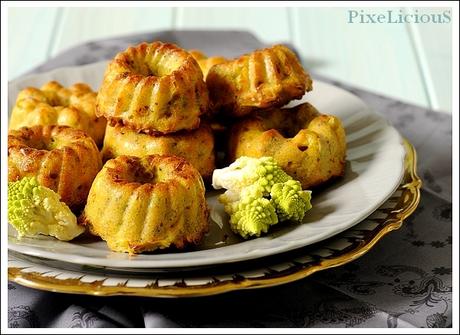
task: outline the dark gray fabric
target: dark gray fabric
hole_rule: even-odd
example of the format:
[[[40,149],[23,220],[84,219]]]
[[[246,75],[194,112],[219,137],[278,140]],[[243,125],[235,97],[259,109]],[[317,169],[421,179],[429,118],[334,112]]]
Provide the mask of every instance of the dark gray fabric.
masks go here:
[[[421,202],[415,213],[406,221],[401,229],[388,235],[367,254],[353,262],[341,267],[321,272],[294,283],[266,289],[241,291],[211,297],[178,299],[164,299],[125,297],[98,297],[42,292],[9,283],[8,323],[10,327],[391,327],[451,327],[452,321],[452,213],[451,190],[452,176],[451,163],[452,131],[451,116],[434,112],[333,82],[357,95],[378,112],[386,117],[416,148],[418,155],[418,171],[424,182]],[[64,66],[85,64],[109,58],[129,45],[142,41],[162,40],[174,42],[185,48],[198,48],[211,55],[235,56],[263,45],[247,32],[176,31],[143,34],[89,43],[70,49],[32,71],[40,72]],[[331,82],[326,78],[315,78]]]

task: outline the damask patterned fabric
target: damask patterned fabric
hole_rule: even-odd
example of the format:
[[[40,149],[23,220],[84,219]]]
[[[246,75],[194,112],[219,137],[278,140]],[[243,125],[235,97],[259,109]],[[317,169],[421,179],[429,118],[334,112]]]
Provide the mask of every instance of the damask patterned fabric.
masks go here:
[[[386,236],[369,252],[357,260],[344,266],[320,272],[297,282],[267,289],[241,291],[210,297],[179,299],[164,299],[125,297],[97,297],[43,292],[8,283],[8,327],[390,327],[430,327],[439,328],[452,326],[452,174],[451,166],[452,120],[450,115],[437,113],[333,82],[357,95],[388,120],[415,146],[418,156],[418,173],[424,181],[420,205],[414,214],[406,220],[401,229]],[[199,48],[210,54],[233,56],[263,45],[251,35],[243,32],[162,32],[89,43],[70,50],[38,68],[34,72],[46,71],[61,66],[84,64],[110,58],[119,50],[139,41],[160,39],[175,42],[186,48]],[[313,77],[331,82],[325,78]]]

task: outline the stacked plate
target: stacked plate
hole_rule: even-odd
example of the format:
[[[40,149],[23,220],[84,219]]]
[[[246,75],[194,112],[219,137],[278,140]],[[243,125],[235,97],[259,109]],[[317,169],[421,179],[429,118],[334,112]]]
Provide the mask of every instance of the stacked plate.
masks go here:
[[[345,176],[313,194],[313,207],[302,224],[288,224],[276,226],[267,236],[250,240],[239,239],[229,230],[226,215],[217,200],[218,192],[208,191],[207,198],[211,211],[211,229],[200,246],[187,252],[170,251],[132,256],[127,254],[111,252],[103,241],[84,237],[66,243],[49,237],[17,239],[13,229],[9,229],[9,279],[30,287],[63,292],[102,295],[185,296],[214,294],[242,288],[272,286],[302,278],[316,271],[348,262],[365,253],[387,232],[399,228],[403,220],[414,211],[419,201],[420,181],[415,172],[415,153],[411,145],[400,137],[397,131],[358,98],[344,90],[316,80],[314,91],[295,104],[309,101],[323,113],[336,115],[341,119],[346,129],[348,150]],[[82,80],[97,89],[102,78],[106,63],[97,63],[79,67],[64,68],[19,79],[9,84],[9,102],[13,105],[18,91],[27,86],[40,86],[47,81],[56,80],[66,86]]]

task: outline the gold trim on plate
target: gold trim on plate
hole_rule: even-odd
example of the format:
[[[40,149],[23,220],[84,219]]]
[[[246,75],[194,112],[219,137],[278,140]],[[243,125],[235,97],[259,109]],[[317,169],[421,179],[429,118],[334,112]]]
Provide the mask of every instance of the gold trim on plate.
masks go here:
[[[23,272],[21,267],[8,267],[8,279],[28,287],[50,291],[63,293],[86,294],[100,296],[120,295],[158,297],[188,297],[212,295],[242,289],[269,287],[287,283],[304,278],[316,272],[345,264],[358,258],[367,252],[384,236],[390,232],[400,228],[404,220],[414,212],[420,201],[420,191],[422,183],[416,171],[417,161],[415,149],[408,141],[404,140],[406,151],[404,177],[398,190],[401,194],[397,199],[397,204],[393,209],[383,210],[388,216],[384,219],[379,220],[381,229],[368,240],[363,239],[351,250],[339,255],[321,260],[313,265],[306,265],[277,273],[263,275],[257,278],[247,278],[241,277],[220,281],[214,281],[201,285],[188,286],[184,283],[180,285],[173,285],[162,287],[155,285],[150,285],[143,287],[129,287],[126,283],[116,286],[104,286],[102,281],[84,282],[79,279],[60,279],[45,276],[37,272]]]

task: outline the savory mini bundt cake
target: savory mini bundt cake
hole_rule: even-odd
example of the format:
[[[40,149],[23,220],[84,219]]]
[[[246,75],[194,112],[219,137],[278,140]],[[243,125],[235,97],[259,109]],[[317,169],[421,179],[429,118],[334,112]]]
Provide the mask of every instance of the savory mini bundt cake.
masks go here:
[[[10,130],[8,137],[8,181],[15,181],[27,177],[35,176],[40,184],[51,189],[59,194],[61,198],[71,209],[76,210],[82,209],[86,201],[92,182],[102,166],[100,154],[94,140],[83,131],[66,126],[34,126],[32,127],[23,127],[17,130]]]
[[[281,107],[291,100],[301,98],[305,92],[312,90],[312,82],[310,76],[305,71],[294,53],[286,47],[281,45],[276,45],[272,47],[255,51],[234,60],[215,65],[209,70],[206,80],[213,109],[228,115],[239,117],[248,114],[253,110],[273,107]]]
[[[97,97],[97,115],[106,117],[111,126],[120,124],[138,131],[148,133],[169,133],[187,129],[188,130],[199,128],[200,116],[207,112],[209,101],[207,89],[203,79],[202,72],[197,62],[189,53],[173,44],[158,42],[149,44],[143,43],[135,47],[131,47],[116,55],[106,69],[102,84]]]
[[[105,118],[96,116],[95,110],[96,104],[96,95],[87,84],[81,83],[77,83],[67,88],[64,87],[55,81],[51,81],[42,86],[40,89],[32,87],[26,88],[19,93],[17,97],[16,103],[12,111],[9,128],[12,129],[17,129],[24,126],[47,125],[65,125],[85,131],[87,134],[93,138],[97,145],[102,145],[106,124]]]
[[[345,132],[340,120],[334,116],[320,114],[310,103],[305,103],[292,108],[280,109],[276,108],[259,113],[255,116],[241,121],[233,127],[231,133],[229,155],[232,161],[241,156],[259,157],[270,156],[293,178],[300,181],[304,190],[316,186],[334,177],[343,175],[345,167],[346,145]]]
[[[189,243],[197,244],[208,230],[208,219],[209,213],[205,197],[205,188],[201,177],[197,170],[183,158],[172,156],[150,155],[142,157],[123,156],[107,161],[103,168],[96,177],[89,193],[87,204],[78,221],[87,226],[92,233],[99,236],[107,242],[110,249],[120,252],[139,253],[167,247],[174,245],[178,248],[182,248]]]
[[[139,133],[128,128],[120,126],[108,126],[107,129],[102,152],[104,160],[114,158],[123,155],[141,156],[154,154],[161,155],[173,155],[185,158],[189,162],[196,168],[205,180],[209,180],[215,168],[214,145],[214,139],[212,129],[207,124],[202,124],[198,129],[190,131],[183,131],[175,133],[162,135],[154,135]]]
[[[227,61],[227,59],[221,56],[207,57],[205,54],[198,50],[189,50],[189,53],[195,58],[199,65],[203,73],[205,79],[211,67],[217,64],[219,64],[223,63]]]

